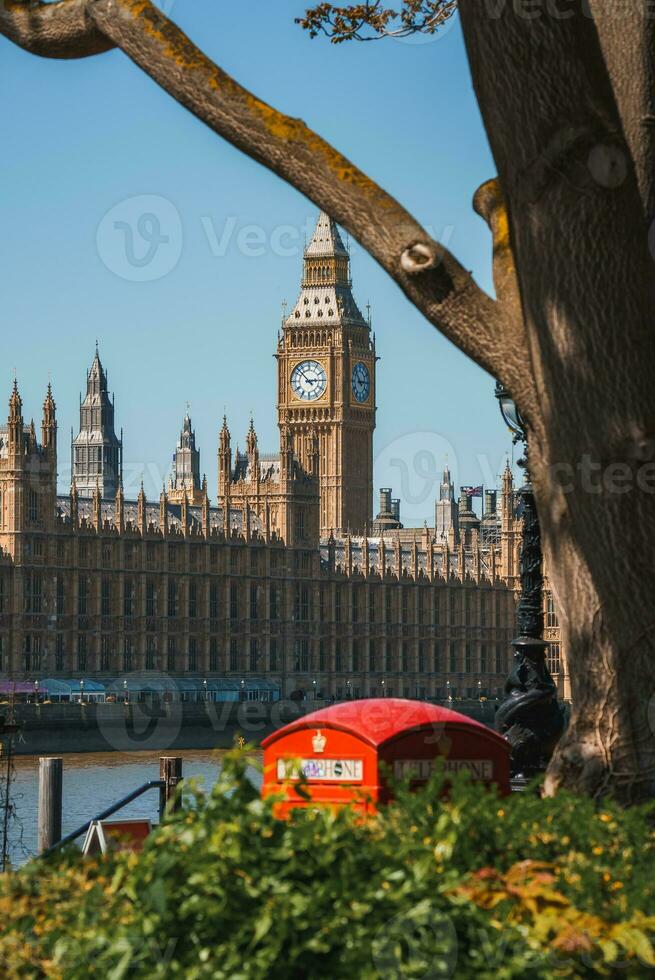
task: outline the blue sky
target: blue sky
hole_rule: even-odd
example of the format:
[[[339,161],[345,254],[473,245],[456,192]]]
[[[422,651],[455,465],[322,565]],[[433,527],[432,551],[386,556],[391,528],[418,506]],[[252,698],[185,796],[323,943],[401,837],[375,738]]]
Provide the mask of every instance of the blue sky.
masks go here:
[[[96,338],[116,396],[118,424],[124,426],[127,494],[144,473],[147,494],[160,492],[188,400],[211,492],[215,494],[217,431],[225,409],[235,441],[243,443],[251,410],[263,451],[277,449],[274,352],[282,301],[293,303],[298,292],[303,234],[316,218],[315,205],[204,128],[117,51],[89,60],[60,63],[33,58],[1,39],[0,54],[5,98],[0,109],[4,147],[0,164],[4,200],[0,255],[2,272],[0,389],[8,398],[13,368],[17,371],[27,417],[38,417],[50,371],[58,407],[61,475],[67,481],[68,440]],[[490,238],[470,204],[473,192],[494,170],[469,78],[459,26],[455,20],[440,38],[334,46],[308,37],[292,20],[304,10],[302,0],[251,0],[238,4],[205,0],[165,0],[168,13],[225,69],[276,107],[304,119],[393,194],[468,266],[485,288],[490,288]],[[492,380],[436,332],[354,241],[351,254],[355,296],[363,308],[370,301],[379,354],[376,486],[391,484],[406,501],[404,512],[408,525],[432,519],[436,472],[446,453],[458,483],[490,484],[511,447],[493,396]],[[164,234],[168,239],[152,264],[145,263],[149,247]],[[126,234],[131,234],[136,264],[125,263]],[[158,226],[148,219],[138,232],[134,222],[143,213],[154,214]],[[130,231],[117,236],[115,221]]]

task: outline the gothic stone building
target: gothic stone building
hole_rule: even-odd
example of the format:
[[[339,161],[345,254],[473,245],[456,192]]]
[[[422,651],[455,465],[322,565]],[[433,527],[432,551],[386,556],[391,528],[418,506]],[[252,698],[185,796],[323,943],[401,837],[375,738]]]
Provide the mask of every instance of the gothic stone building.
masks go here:
[[[190,418],[185,417],[169,484],[156,501],[123,499],[121,438],[116,437],[106,375],[97,351],[87,378],[87,394],[80,406],[80,433],[72,441],[72,486],[66,496],[57,495],[57,411],[50,387],[45,397],[40,442],[33,423],[26,426],[19,389],[14,382],[7,425],[0,427],[0,675],[11,678],[80,677],[110,680],[137,670],[272,683],[287,697],[294,690],[338,698],[376,695],[424,697],[493,696],[501,692],[510,665],[520,534],[510,470],[504,474],[498,509],[495,494],[487,498],[483,519],[478,519],[465,492],[457,503],[448,471],[444,472],[434,528],[404,529],[390,491],[383,491],[380,513],[372,520],[372,441],[375,422],[375,341],[350,292],[349,257],[333,221],[322,213],[306,251],[300,297],[285,323],[277,345],[280,452],[261,455],[252,419],[244,453],[233,452],[226,419],[219,432],[217,503],[211,505]],[[547,626],[552,640],[551,663],[566,694],[555,613],[547,596]]]

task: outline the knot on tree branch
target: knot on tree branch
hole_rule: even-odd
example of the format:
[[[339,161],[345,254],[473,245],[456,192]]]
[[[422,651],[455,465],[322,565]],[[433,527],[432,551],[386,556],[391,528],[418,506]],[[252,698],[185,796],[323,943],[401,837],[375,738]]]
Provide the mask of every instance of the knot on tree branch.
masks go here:
[[[57,59],[76,59],[100,54],[114,47],[114,43],[95,27],[88,15],[87,0],[59,0],[45,3],[40,0],[0,0],[0,33],[22,48],[38,56]]]
[[[493,178],[482,184],[475,193],[473,199],[473,206],[476,213],[480,215],[487,224],[492,232],[494,245],[494,249],[509,247],[509,227],[506,203],[498,178]]]
[[[435,249],[422,242],[416,242],[411,245],[402,252],[400,260],[401,267],[407,274],[414,275],[423,272],[438,265],[439,257]]]
[[[655,434],[651,431],[647,431],[641,424],[633,423],[630,427],[630,434],[628,439],[625,444],[625,448],[628,459],[641,463],[651,462],[655,457]]]
[[[522,315],[516,271],[511,245],[509,215],[504,195],[498,178],[494,178],[481,185],[475,193],[473,199],[474,210],[483,218],[491,230],[493,242],[493,265],[494,283],[499,301],[506,307],[517,322],[522,322]]]

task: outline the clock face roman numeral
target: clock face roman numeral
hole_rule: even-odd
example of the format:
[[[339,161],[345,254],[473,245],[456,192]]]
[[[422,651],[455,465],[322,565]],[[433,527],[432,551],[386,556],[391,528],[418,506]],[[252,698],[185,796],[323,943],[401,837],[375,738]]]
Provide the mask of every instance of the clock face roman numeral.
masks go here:
[[[366,402],[370,394],[370,374],[366,365],[362,362],[357,362],[353,368],[351,381],[353,394],[356,400],[361,403]]]
[[[290,379],[292,391],[297,398],[310,401],[319,398],[325,393],[327,386],[327,377],[324,367],[320,362],[313,360],[305,360],[294,367]]]

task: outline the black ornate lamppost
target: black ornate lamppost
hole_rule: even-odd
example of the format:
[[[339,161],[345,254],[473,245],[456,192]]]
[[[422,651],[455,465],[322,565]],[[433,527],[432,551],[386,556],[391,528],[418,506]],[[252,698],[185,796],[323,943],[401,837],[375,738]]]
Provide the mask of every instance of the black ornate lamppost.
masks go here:
[[[547,643],[543,639],[543,563],[539,521],[528,468],[528,448],[525,424],[510,394],[501,383],[497,381],[495,392],[504,421],[512,432],[514,443],[523,442],[525,451],[518,464],[525,472],[525,481],[519,492],[519,513],[522,517],[523,527],[520,561],[521,589],[516,618],[517,636],[512,642],[514,649],[514,666],[505,686],[505,697],[496,711],[495,727],[512,745],[511,774],[528,778],[545,769],[564,728],[564,714],[557,698],[557,689],[546,663]]]

